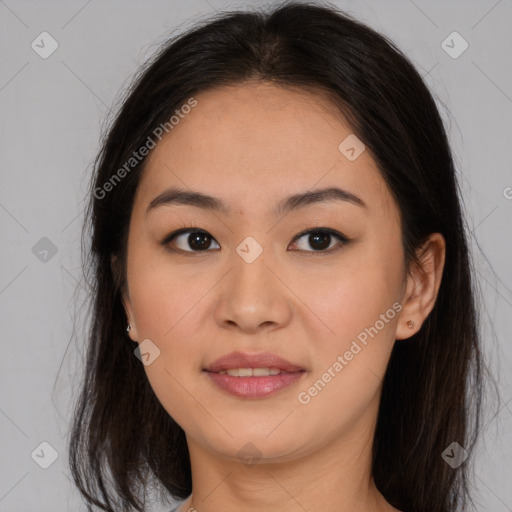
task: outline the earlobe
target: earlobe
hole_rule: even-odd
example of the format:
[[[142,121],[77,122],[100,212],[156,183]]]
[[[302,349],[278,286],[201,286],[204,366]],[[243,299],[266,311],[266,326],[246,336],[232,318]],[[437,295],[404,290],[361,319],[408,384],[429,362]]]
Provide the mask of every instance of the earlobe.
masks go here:
[[[127,323],[126,330],[128,335],[132,341],[136,342],[138,341],[138,337],[136,325],[131,315],[127,313]]]
[[[444,267],[446,246],[444,237],[439,233],[433,233],[417,252],[418,264],[414,264],[408,276],[403,308],[397,326],[395,339],[407,339],[417,332],[434,307],[440,286]]]
[[[122,292],[122,301],[125,311],[127,319],[127,325],[126,330],[131,340],[135,342],[138,341],[138,338],[136,326],[134,319],[131,303],[125,292]]]
[[[133,324],[128,323],[127,326],[126,330],[128,334],[128,335],[133,342],[138,342],[138,338],[136,334],[136,330],[134,330],[134,326],[131,325]]]
[[[120,286],[121,292],[121,299],[125,312],[127,320],[126,330],[130,338],[135,342],[138,340],[137,330],[136,328],[131,302],[127,290],[126,284],[121,281],[119,277],[120,275],[119,263],[115,254],[111,255],[111,270],[114,278],[114,282]]]

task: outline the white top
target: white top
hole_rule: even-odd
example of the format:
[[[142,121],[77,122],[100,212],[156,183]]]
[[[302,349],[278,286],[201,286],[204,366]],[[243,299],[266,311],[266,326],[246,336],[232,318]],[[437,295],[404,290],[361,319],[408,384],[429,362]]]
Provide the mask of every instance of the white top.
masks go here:
[[[189,498],[185,498],[185,499],[175,502],[176,503],[172,506],[174,507],[170,509],[169,512],[178,512],[179,507]]]

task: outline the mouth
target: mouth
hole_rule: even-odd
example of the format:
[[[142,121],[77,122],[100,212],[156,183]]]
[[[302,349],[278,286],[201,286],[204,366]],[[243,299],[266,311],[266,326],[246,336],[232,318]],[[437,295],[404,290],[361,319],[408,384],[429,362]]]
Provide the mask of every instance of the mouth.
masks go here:
[[[261,353],[248,353],[237,351],[228,354],[219,358],[203,369],[206,371],[216,373],[231,371],[233,376],[251,376],[244,374],[244,371],[251,370],[255,370],[260,373],[267,370],[273,374],[280,373],[291,373],[305,370],[304,368],[289,361],[275,354],[267,352]],[[234,370],[242,370],[242,374],[236,375]]]
[[[281,369],[277,368],[258,368],[242,367],[240,368],[231,368],[226,370],[222,370],[218,372],[213,372],[220,374],[226,374],[235,377],[259,377],[272,375],[278,375],[288,373],[296,373],[294,372],[287,372]]]
[[[203,370],[214,384],[223,391],[236,396],[246,398],[261,398],[275,393],[297,382],[306,373],[306,369],[290,362],[274,354],[269,353],[251,354],[234,352],[217,360]]]

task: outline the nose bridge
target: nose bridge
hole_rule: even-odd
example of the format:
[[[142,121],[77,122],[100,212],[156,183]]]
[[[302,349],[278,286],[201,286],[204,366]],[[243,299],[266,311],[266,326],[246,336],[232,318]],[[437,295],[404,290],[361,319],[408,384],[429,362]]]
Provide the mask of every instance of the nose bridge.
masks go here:
[[[278,281],[266,265],[272,266],[271,251],[258,242],[255,237],[248,236],[238,245],[230,256],[229,265],[232,269],[222,289],[216,311],[217,322],[235,324],[244,330],[251,331],[257,329],[260,325],[269,323],[280,324],[285,321],[287,309],[286,298]]]
[[[267,262],[270,258],[270,249],[259,243],[254,236],[247,236],[235,249],[232,260],[234,266],[231,286],[233,293],[237,295],[240,300],[251,302],[251,293],[254,297],[254,300],[261,298],[268,300],[273,288],[271,281],[273,277],[271,272],[267,269]]]

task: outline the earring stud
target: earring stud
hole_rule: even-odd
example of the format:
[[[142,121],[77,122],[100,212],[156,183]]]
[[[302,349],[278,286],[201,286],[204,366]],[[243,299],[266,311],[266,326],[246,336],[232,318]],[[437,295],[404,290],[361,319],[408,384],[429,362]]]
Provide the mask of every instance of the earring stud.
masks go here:
[[[408,327],[411,329],[413,329],[415,324],[413,320],[409,320],[407,323]]]
[[[127,327],[127,331],[128,333],[131,329],[132,328],[130,324],[128,324]]]

